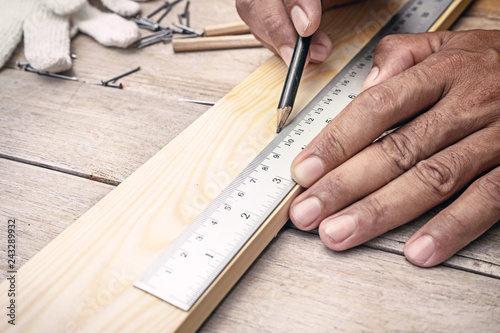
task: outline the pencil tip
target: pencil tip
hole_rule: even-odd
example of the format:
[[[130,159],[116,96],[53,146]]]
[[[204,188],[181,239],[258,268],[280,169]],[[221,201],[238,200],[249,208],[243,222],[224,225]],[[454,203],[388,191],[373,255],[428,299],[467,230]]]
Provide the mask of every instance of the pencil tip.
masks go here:
[[[284,128],[288,118],[291,112],[292,108],[289,106],[286,107],[277,109],[277,133],[280,133],[283,128]]]

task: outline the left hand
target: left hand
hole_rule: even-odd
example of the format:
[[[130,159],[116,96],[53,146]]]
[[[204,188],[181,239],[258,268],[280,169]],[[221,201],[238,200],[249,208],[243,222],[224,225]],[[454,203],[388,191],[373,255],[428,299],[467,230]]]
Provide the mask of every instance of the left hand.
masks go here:
[[[290,211],[291,219],[299,229],[308,230],[318,227],[321,240],[332,250],[343,250],[356,246],[389,230],[411,221],[464,188],[464,192],[451,204],[428,222],[407,241],[404,250],[407,259],[418,266],[429,267],[441,263],[487,230],[500,219],[500,31],[477,30],[466,32],[442,32],[407,35],[392,35],[383,39],[377,47],[372,71],[365,82],[361,93],[298,155],[292,165],[292,174],[297,182],[308,189],[293,201]],[[371,145],[380,134],[399,124],[403,124],[399,129]]]

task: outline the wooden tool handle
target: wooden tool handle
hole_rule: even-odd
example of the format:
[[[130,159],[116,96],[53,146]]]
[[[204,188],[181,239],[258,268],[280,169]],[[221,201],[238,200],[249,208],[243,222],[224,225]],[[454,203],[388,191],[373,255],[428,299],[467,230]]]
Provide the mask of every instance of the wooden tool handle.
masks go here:
[[[249,35],[228,36],[206,37],[193,38],[173,39],[172,43],[174,52],[195,51],[225,49],[238,48],[259,47],[263,45],[252,35],[248,34]]]
[[[210,37],[214,36],[231,35],[242,34],[250,32],[249,27],[242,21],[240,21],[231,23],[215,25],[211,26],[205,28],[205,36]]]

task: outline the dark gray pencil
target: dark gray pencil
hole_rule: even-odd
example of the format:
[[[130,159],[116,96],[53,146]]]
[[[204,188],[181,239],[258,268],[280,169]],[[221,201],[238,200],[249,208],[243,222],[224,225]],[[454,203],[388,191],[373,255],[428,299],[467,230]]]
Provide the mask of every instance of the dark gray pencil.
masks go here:
[[[285,125],[290,114],[293,108],[293,106],[300,82],[302,74],[308,54],[312,36],[304,37],[299,35],[295,47],[291,62],[288,71],[281,97],[278,105],[277,114],[277,133],[280,133],[282,129]]]

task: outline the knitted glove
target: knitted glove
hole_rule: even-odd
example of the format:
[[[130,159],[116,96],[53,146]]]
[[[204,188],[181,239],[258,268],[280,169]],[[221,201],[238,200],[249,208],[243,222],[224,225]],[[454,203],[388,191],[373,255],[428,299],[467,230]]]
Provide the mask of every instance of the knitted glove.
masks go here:
[[[76,32],[80,31],[87,34],[103,45],[121,47],[127,47],[140,37],[140,33],[136,24],[112,13],[104,13],[92,6],[85,0],[0,0],[0,54],[0,69],[5,64],[24,34],[24,48],[26,58],[34,68],[45,71],[58,72],[71,68],[72,62],[70,55],[70,31]],[[126,0],[101,0],[104,5],[114,11],[124,15],[133,15],[139,12],[139,4]],[[69,29],[72,22],[74,29]]]

